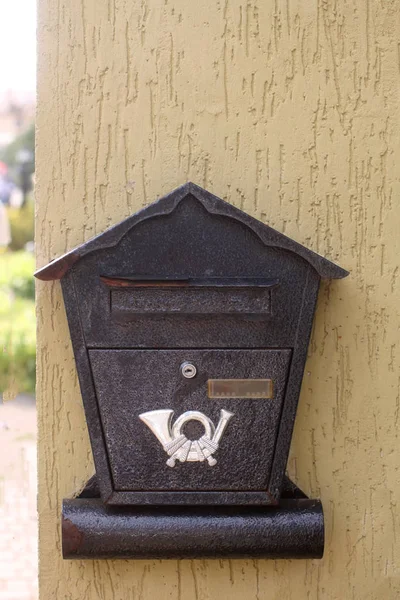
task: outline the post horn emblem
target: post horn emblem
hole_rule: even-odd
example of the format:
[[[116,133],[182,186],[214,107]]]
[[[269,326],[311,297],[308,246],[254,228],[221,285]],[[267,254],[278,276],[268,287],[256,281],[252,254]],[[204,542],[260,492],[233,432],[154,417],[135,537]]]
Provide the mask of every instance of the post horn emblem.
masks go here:
[[[170,458],[166,462],[167,466],[174,467],[177,460],[181,462],[202,462],[206,460],[210,466],[214,466],[217,462],[213,455],[218,449],[220,440],[230,419],[235,415],[223,408],[220,412],[220,418],[216,428],[211,420],[205,415],[198,411],[188,411],[179,416],[172,426],[172,419],[174,411],[170,409],[164,409],[162,410],[155,410],[140,414],[139,417],[149,428],[162,445],[164,449]],[[197,440],[189,440],[182,432],[182,427],[191,420],[195,420],[200,422],[203,426],[205,430],[204,434]]]

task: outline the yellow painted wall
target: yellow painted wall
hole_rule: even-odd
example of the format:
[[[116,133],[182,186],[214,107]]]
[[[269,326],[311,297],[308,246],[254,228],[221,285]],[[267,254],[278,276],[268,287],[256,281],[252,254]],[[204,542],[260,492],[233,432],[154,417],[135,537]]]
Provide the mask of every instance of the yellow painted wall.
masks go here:
[[[62,561],[60,546],[60,502],[74,493],[92,472],[93,466],[59,283],[38,284],[38,351],[40,570],[41,600],[242,600],[361,600],[400,598],[399,456],[400,396],[399,354],[400,270],[400,63],[399,59],[400,5],[396,0],[48,0],[39,0],[38,145],[37,168],[37,249],[39,266],[99,232],[187,180],[192,180],[352,271],[349,279],[322,285],[289,465],[290,475],[311,495],[322,497],[326,518],[326,552],[323,561]]]

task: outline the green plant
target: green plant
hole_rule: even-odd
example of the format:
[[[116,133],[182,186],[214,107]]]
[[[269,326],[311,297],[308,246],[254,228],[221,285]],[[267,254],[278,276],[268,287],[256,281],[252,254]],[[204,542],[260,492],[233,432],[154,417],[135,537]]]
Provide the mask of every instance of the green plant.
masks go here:
[[[7,392],[26,392],[33,393],[35,388],[35,309],[32,294],[34,287],[33,280],[34,260],[32,255],[26,252],[9,253],[0,254],[0,391]]]
[[[11,207],[7,209],[10,224],[11,234],[11,239],[10,250],[22,250],[28,242],[32,242],[34,238],[34,205],[32,200],[30,200],[21,208]]]
[[[33,254],[20,250],[19,252],[8,252],[0,255],[0,289],[4,290],[9,289],[17,296],[34,300],[34,294],[35,286],[33,274],[35,266]]]
[[[15,294],[17,296],[34,300],[35,296],[35,283],[32,277],[29,278],[25,277],[14,277],[10,284],[11,289]]]
[[[4,341],[4,346],[0,358],[0,391],[4,392],[8,392],[12,391],[12,395],[23,392],[34,393],[35,389],[35,366],[36,360],[35,343],[30,340],[29,335],[21,334],[18,336],[13,336],[10,331]]]

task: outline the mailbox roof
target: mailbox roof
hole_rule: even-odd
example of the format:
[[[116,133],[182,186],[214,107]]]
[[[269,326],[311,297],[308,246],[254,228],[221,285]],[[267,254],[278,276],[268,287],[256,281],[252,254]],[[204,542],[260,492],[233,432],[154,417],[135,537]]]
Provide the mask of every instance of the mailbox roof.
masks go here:
[[[51,262],[46,266],[36,271],[35,275],[38,279],[45,280],[61,279],[75,263],[89,253],[108,248],[114,247],[136,225],[146,219],[171,213],[186,196],[195,197],[209,213],[220,215],[235,219],[250,228],[261,240],[267,246],[276,247],[296,253],[312,265],[321,277],[326,279],[347,277],[348,272],[337,265],[242,211],[193,183],[188,182],[109,229]]]

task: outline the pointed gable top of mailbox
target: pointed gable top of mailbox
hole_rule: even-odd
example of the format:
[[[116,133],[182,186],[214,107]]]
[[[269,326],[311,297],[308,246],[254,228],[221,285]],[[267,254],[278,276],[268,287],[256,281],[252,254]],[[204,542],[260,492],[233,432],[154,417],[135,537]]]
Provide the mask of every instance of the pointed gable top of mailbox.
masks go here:
[[[281,233],[249,215],[193,183],[188,182],[158,200],[102,233],[51,262],[46,266],[36,271],[35,276],[44,281],[60,279],[66,274],[73,265],[86,255],[93,252],[116,246],[129,231],[139,223],[151,218],[172,213],[181,201],[188,197],[196,198],[209,213],[234,219],[249,227],[260,239],[267,246],[279,248],[295,253],[311,264],[321,277],[326,279],[347,277],[348,272],[337,265]]]

